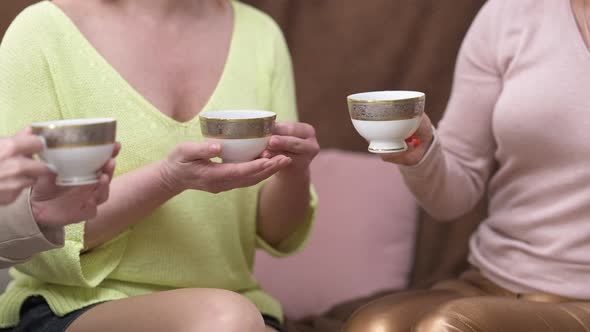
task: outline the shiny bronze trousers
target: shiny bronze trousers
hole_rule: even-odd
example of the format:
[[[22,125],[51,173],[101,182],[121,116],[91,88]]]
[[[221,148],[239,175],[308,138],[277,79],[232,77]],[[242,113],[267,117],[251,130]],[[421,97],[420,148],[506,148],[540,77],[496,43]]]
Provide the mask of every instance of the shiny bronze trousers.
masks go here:
[[[469,270],[458,279],[439,283],[430,290],[403,292],[387,296],[370,303],[355,312],[345,326],[342,332],[529,332],[590,332],[590,301],[582,301],[544,294],[517,294],[501,288],[485,278],[476,270]]]

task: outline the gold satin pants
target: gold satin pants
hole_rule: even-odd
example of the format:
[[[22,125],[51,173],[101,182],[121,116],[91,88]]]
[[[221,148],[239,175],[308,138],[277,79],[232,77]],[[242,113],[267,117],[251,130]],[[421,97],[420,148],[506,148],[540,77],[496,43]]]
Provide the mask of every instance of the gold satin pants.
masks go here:
[[[429,290],[402,292],[383,297],[364,306],[354,313],[344,327],[343,332],[529,332],[590,332],[590,301],[581,301],[545,294],[516,294],[500,287],[485,278],[476,270],[469,270],[458,279],[439,283]]]

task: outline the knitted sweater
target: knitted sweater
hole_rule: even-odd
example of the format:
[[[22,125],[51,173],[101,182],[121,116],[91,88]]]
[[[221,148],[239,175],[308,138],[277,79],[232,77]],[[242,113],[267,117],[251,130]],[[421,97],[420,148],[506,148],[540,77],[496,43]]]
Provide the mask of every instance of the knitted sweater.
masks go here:
[[[84,244],[84,222],[67,227],[64,248],[42,253],[11,271],[14,280],[0,299],[0,327],[12,327],[18,322],[20,306],[27,297],[42,294],[56,314],[63,315],[94,303],[179,288],[220,288],[239,292],[254,302],[263,313],[282,318],[280,304],[261,289],[251,273],[256,246],[276,255],[292,254],[305,242],[313,220],[313,208],[306,221],[290,238],[273,248],[256,235],[258,185],[217,195],[201,191],[186,191],[170,200],[120,235],[99,247],[81,254]],[[112,117],[118,120],[117,139],[125,145],[118,159],[116,176],[161,160],[178,144],[187,140],[202,141],[198,118],[181,123],[161,113],[135,90],[98,53],[63,12],[48,0],[28,8],[15,20],[7,32],[0,48],[0,135],[8,135],[35,121],[75,118]],[[287,47],[279,28],[269,17],[246,5],[233,1],[235,25],[228,57],[221,79],[203,111],[230,109],[266,109],[276,112],[280,121],[296,121],[296,110],[291,62]]]

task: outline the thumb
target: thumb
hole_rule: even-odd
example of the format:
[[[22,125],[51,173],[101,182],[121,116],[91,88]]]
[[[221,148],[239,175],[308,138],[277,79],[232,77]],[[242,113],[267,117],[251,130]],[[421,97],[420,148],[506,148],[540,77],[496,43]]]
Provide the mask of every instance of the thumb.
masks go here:
[[[180,144],[176,147],[174,155],[179,162],[191,162],[199,160],[207,160],[219,156],[221,152],[221,148],[220,144],[216,143],[204,143],[186,142]]]

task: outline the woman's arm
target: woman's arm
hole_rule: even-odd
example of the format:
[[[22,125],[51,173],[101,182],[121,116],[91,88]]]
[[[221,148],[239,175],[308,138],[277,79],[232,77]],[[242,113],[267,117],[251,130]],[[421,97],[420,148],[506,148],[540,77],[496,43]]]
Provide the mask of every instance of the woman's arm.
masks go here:
[[[92,249],[113,238],[124,231],[170,199],[186,190],[200,190],[216,193],[242,187],[252,186],[269,177],[285,166],[281,161],[280,155],[272,159],[264,158],[250,162],[237,164],[223,164],[211,162],[210,159],[219,156],[221,149],[220,144],[187,142],[181,144],[163,161],[149,165],[116,178],[112,181],[110,199],[99,208],[97,217],[86,221],[84,242],[86,250]]]
[[[504,7],[509,1],[489,1],[482,9],[476,18],[465,38],[458,57],[451,96],[445,114],[433,139],[429,119],[424,117],[418,135],[425,143],[419,147],[411,149],[407,152],[391,156],[383,156],[386,160],[400,164],[400,169],[408,186],[423,207],[434,217],[440,220],[451,220],[468,212],[484,195],[487,183],[495,166],[494,154],[496,147],[492,127],[492,119],[496,103],[502,90],[502,74],[507,64],[500,54],[504,46],[502,38],[503,21],[501,17],[506,14]]]
[[[284,156],[286,167],[269,180],[261,189],[259,195],[257,230],[258,236],[268,244],[276,249],[280,244],[291,236],[306,223],[311,223],[311,213],[313,209],[311,202],[310,170],[309,165],[318,153],[320,148],[316,138],[315,129],[310,125],[298,122],[298,117],[296,104],[295,85],[291,57],[285,40],[279,27],[274,24],[270,33],[274,35],[272,47],[274,65],[271,86],[271,99],[272,110],[278,114],[278,118],[283,122],[276,123],[274,135],[270,140],[266,151],[262,153],[262,157]],[[279,251],[290,251],[283,248]]]
[[[266,183],[260,191],[258,221],[258,235],[272,246],[276,246],[293,234],[307,219],[310,209],[310,202],[311,198],[310,187],[311,183],[309,165],[319,151],[319,145],[315,136],[315,131],[312,126],[301,123],[281,123],[276,125],[275,134],[271,139],[268,150],[262,155],[269,157],[275,154],[281,154],[287,157],[289,164]]]

